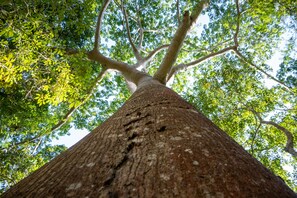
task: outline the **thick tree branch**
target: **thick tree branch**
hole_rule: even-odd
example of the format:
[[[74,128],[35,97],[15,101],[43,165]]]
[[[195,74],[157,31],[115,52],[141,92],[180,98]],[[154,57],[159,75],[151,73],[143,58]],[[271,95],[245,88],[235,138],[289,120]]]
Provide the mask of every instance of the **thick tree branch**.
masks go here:
[[[207,60],[226,53],[227,52],[236,48],[236,46],[232,46],[225,48],[216,52],[212,53],[192,62],[185,64],[180,64],[174,67],[172,67],[171,71],[169,73],[167,81],[177,72],[183,69],[189,68],[197,65],[202,63]]]
[[[224,54],[229,51],[232,50],[237,50],[238,45],[238,37],[240,22],[240,15],[239,4],[238,0],[235,0],[237,12],[237,19],[236,26],[236,30],[233,37],[234,42],[234,46],[227,47],[223,49],[216,52],[214,52],[199,59],[189,63],[185,64],[180,64],[174,67],[172,67],[168,75],[167,81],[169,81],[172,76],[177,72],[183,69],[185,69],[199,64],[211,58]]]
[[[106,57],[96,50],[93,50],[88,53],[88,58],[92,60],[96,61],[103,65],[108,69],[113,69],[118,71],[122,73],[126,80],[127,80],[134,83],[135,85],[139,85],[138,84],[142,77],[143,78],[148,76],[147,74],[137,70],[137,69],[132,67],[129,65],[125,63],[113,60],[107,57]]]
[[[113,69],[118,71],[122,73],[126,80],[132,82],[136,85],[137,85],[140,79],[144,77],[147,77],[148,75],[133,68],[129,65],[125,63],[113,60],[101,54],[98,48],[100,43],[100,31],[104,13],[110,1],[111,0],[106,0],[100,12],[98,17],[97,24],[96,32],[94,49],[92,51],[88,52],[88,58],[91,60],[97,61],[99,63],[104,67],[108,69]],[[123,7],[124,6],[122,6],[124,13],[127,26],[128,33],[130,36],[130,32],[128,27],[128,23],[127,16]],[[131,39],[131,35],[129,39],[133,45],[136,50],[137,50]],[[141,58],[140,55],[136,58]]]
[[[258,112],[257,112],[253,109],[249,108],[249,110],[253,112],[258,118],[260,122],[260,123],[274,126],[276,128],[284,133],[287,139],[286,145],[284,149],[284,150],[292,155],[292,156],[297,157],[297,152],[294,148],[294,138],[292,133],[287,129],[272,121],[267,121],[263,120],[263,119]]]
[[[132,48],[133,53],[135,56],[137,60],[138,61],[142,59],[141,55],[140,55],[139,51],[136,47],[132,40],[131,34],[130,31],[128,18],[126,10],[123,5],[123,2],[121,2],[121,9],[123,13],[125,22],[126,30],[127,28],[128,39],[130,44]]]
[[[94,49],[98,49],[101,43],[100,36],[101,27],[104,14],[110,2],[110,0],[106,0],[103,4],[103,6],[100,11],[98,16],[96,29],[95,36]]]
[[[289,91],[292,92],[291,88],[271,75],[269,74],[265,71],[253,63],[249,61],[246,57],[239,52],[237,48],[233,49],[233,50],[238,57],[248,64],[264,74],[269,78],[273,80],[285,88]]]
[[[165,56],[159,68],[155,74],[154,77],[155,79],[164,84],[166,84],[166,81],[167,75],[171,69],[176,60],[184,40],[187,34],[191,27],[196,21],[201,12],[206,5],[207,5],[208,1],[204,0],[203,0],[198,3],[194,9],[192,14],[190,16],[188,11],[185,12],[183,19],[176,32],[173,38]]]

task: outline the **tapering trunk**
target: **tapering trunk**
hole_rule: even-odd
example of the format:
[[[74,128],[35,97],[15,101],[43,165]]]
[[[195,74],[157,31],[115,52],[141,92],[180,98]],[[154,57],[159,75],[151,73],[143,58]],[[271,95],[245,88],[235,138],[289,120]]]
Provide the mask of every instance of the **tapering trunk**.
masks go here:
[[[242,148],[227,135],[170,89],[158,84],[152,84],[139,88],[119,111],[86,137],[68,150],[20,182],[5,193],[3,197],[97,197],[243,197],[277,197],[296,197],[295,193],[288,188],[282,180],[275,176]]]

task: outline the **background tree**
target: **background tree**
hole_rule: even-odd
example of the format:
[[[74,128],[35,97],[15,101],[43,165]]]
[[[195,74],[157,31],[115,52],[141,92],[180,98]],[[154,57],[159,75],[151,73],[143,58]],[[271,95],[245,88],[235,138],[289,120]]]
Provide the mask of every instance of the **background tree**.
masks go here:
[[[166,83],[180,94],[225,131],[266,166],[284,179],[296,191],[296,175],[292,174],[297,171],[295,143],[296,135],[296,82],[294,64],[296,49],[294,29],[296,20],[296,3],[288,1],[265,2],[211,1],[203,14],[209,17],[209,23],[204,24],[203,29],[193,22],[184,22],[189,14],[185,10],[191,10],[191,17],[195,16],[195,2],[180,1],[152,2],[136,1],[123,2],[119,1],[99,3],[91,1],[77,1],[57,2],[30,1],[2,2],[1,7],[1,66],[0,70],[1,140],[1,181],[3,190],[60,153],[66,147],[50,145],[50,141],[60,135],[67,134],[71,124],[78,128],[92,129],[112,114],[130,95],[123,76],[128,80],[135,79],[135,69],[150,74],[160,81]],[[284,59],[276,78],[267,62],[279,46]],[[95,49],[89,54],[89,58],[100,63],[89,61],[85,54],[93,49],[93,33],[96,32]],[[167,50],[172,38],[176,39],[177,44]],[[99,24],[97,31],[95,18],[100,9]],[[176,30],[182,30],[183,36],[174,37]],[[268,78],[275,82],[272,86],[265,85]],[[128,83],[129,89],[133,92],[135,85]],[[105,72],[116,69],[122,73]],[[286,166],[294,170],[285,171]],[[100,53],[96,51],[100,43]],[[178,25],[185,27],[177,29]]]

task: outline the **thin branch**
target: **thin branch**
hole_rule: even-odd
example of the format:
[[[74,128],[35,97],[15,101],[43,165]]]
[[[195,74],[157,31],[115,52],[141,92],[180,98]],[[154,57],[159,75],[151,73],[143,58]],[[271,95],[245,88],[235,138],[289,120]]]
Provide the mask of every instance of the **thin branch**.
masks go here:
[[[285,88],[289,91],[293,93],[290,87],[289,87],[285,84],[274,77],[253,63],[248,60],[247,59],[247,58],[238,51],[239,50],[235,48],[234,50],[233,48],[233,50],[238,57],[248,64],[264,74],[268,77],[276,82]]]
[[[133,53],[138,61],[142,59],[142,58],[138,50],[132,40],[131,34],[130,31],[128,18],[126,10],[123,5],[123,3],[121,0],[121,9],[123,13],[126,27],[127,31],[128,37],[129,42],[132,48]]]
[[[42,137],[41,137],[37,144],[31,153],[32,156],[37,150],[40,146],[42,141]]]
[[[294,150],[294,138],[291,132],[285,128],[276,123],[272,121],[269,121],[261,120],[261,123],[271,125],[275,127],[281,131],[286,135],[287,139],[286,145],[284,149],[284,150],[292,155],[292,156],[297,157],[297,151]]]
[[[252,138],[251,147],[251,153],[254,154],[254,143],[258,133],[261,126],[261,123],[258,124],[260,125],[258,125]]]
[[[249,61],[239,52],[237,46],[238,48],[239,43],[238,42],[238,36],[240,24],[240,19],[241,13],[239,8],[239,4],[238,0],[235,0],[236,7],[237,13],[237,22],[236,30],[234,36],[234,41],[236,48],[233,50],[237,56],[245,61],[246,63],[255,68],[259,71],[265,74],[266,76],[275,81],[279,84],[285,88],[289,91],[293,93],[290,87],[289,87],[285,84],[274,77],[266,72],[262,69],[256,65]]]
[[[149,53],[146,57],[142,58],[142,60],[141,60],[134,65],[134,68],[137,68],[141,66],[145,67],[149,61],[150,62],[154,57],[154,56],[162,50],[167,48],[168,47],[170,46],[167,44],[165,45],[163,45],[157,48],[150,52]]]
[[[188,10],[184,14],[184,15],[182,23],[179,26],[173,38],[165,56],[159,68],[155,74],[154,77],[155,79],[164,84],[166,84],[166,80],[167,76],[176,60],[184,40],[187,34],[191,27],[196,21],[198,17],[203,9],[208,3],[208,1],[204,0],[203,0],[198,3],[194,9],[190,17]]]
[[[210,52],[214,52],[214,49],[224,46],[229,43],[229,42],[233,40],[233,38],[229,39],[228,39],[217,44],[211,47],[210,47],[208,51]]]
[[[180,13],[179,0],[176,1],[177,17],[178,23],[179,25],[180,23]]]
[[[169,73],[167,81],[177,72],[183,69],[189,68],[197,65],[202,63],[207,60],[226,53],[227,52],[236,48],[236,46],[231,46],[226,48],[225,48],[216,52],[212,53],[192,62],[185,64],[180,64],[172,68],[170,72]]]
[[[234,36],[234,43],[236,47],[237,45],[237,48],[239,44],[238,43],[238,36],[240,24],[240,13],[241,15],[239,8],[239,4],[238,0],[235,0],[237,13],[236,29]]]
[[[96,89],[98,84],[103,78],[106,73],[107,69],[104,67],[103,67],[101,72],[99,73],[94,81],[93,85],[90,87],[86,97],[84,98],[78,106],[74,107],[73,107],[68,111],[60,122],[53,127],[52,126],[52,131],[56,130],[63,126],[70,118],[73,113],[81,106],[87,102],[92,95],[95,90]]]
[[[15,146],[23,144],[29,142],[31,142],[42,137],[42,136],[50,134],[56,130],[57,130],[62,127],[65,123],[67,123],[70,118],[75,111],[86,102],[87,102],[89,98],[90,98],[98,84],[103,78],[107,70],[104,68],[103,68],[96,78],[87,95],[81,102],[78,106],[70,108],[66,114],[64,115],[62,119],[49,130],[44,133],[41,133],[29,139],[24,140],[15,144]]]
[[[138,48],[140,51],[142,49],[142,45],[144,36],[144,31],[142,27],[140,27],[140,28],[139,32],[140,30],[140,34]],[[138,23],[141,25],[141,22]]]
[[[267,121],[263,120],[263,119],[258,112],[257,112],[253,109],[249,108],[249,110],[253,112],[258,118],[260,122],[260,123],[274,126],[276,128],[284,133],[287,139],[286,145],[284,149],[284,150],[292,155],[292,156],[297,157],[297,152],[294,148],[294,138],[292,133],[287,129],[272,121]]]
[[[137,23],[138,22],[140,35],[139,37],[138,50],[141,50],[142,49],[142,45],[144,36],[144,32],[141,22],[140,15],[140,11],[139,6],[137,11],[138,13]]]
[[[103,7],[102,7],[100,12],[99,13],[97,23],[95,35],[95,38],[94,49],[98,49],[101,43],[100,36],[101,26],[104,14],[110,2],[110,0],[106,0],[103,5]]]
[[[162,33],[160,32],[165,31],[165,29],[151,30],[144,29],[143,32],[146,33]]]

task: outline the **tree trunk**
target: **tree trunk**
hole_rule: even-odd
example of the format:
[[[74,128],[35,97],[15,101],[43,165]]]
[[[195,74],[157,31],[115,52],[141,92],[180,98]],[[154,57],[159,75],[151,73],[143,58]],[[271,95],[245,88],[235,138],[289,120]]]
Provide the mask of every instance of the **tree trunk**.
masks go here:
[[[2,197],[58,197],[156,197],[237,197],[259,197],[263,198],[296,197],[296,195],[282,180],[275,176],[234,141],[229,136],[196,110],[173,91],[160,84],[149,84],[138,89],[119,111],[91,133],[72,147],[4,193]]]

